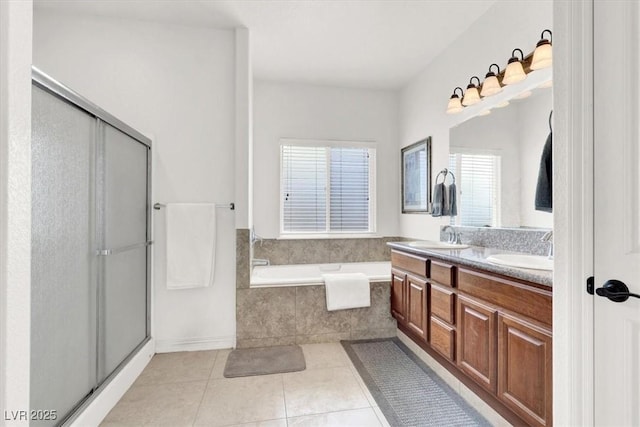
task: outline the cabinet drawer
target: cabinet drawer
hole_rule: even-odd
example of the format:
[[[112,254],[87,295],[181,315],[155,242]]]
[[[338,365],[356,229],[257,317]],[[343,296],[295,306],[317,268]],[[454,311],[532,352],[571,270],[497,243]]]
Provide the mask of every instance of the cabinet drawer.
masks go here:
[[[471,270],[460,268],[458,272],[458,290],[467,294],[476,297],[510,311],[538,320],[548,326],[552,326],[552,295],[551,291]]]
[[[430,341],[431,347],[443,355],[443,356],[452,361],[455,359],[455,329],[436,318],[432,316],[430,320],[430,330],[431,334],[430,336],[431,340]]]
[[[424,258],[409,254],[392,251],[391,256],[392,267],[400,269],[409,272],[413,273],[421,277],[427,277],[427,260]]]
[[[431,286],[431,314],[450,324],[455,325],[455,294],[451,289],[433,284]]]
[[[455,285],[455,272],[456,268],[452,265],[431,260],[430,276],[431,280],[443,285],[454,287]]]

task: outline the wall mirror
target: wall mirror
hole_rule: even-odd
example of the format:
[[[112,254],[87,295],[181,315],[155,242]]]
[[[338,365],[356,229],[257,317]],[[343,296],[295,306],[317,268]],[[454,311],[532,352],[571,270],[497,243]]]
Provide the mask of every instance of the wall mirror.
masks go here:
[[[402,149],[401,154],[402,162],[401,166],[402,174],[402,213],[430,213],[431,201],[431,136]]]
[[[520,96],[510,99],[508,105],[503,108],[494,107],[488,115],[477,115],[450,129],[450,150],[449,167],[456,175],[458,187],[458,217],[452,218],[452,223],[458,225],[503,227],[552,228],[553,218],[551,213],[535,210],[535,194],[542,151],[550,131],[550,113],[552,109],[552,91],[548,85],[525,91],[531,94],[524,98]]]

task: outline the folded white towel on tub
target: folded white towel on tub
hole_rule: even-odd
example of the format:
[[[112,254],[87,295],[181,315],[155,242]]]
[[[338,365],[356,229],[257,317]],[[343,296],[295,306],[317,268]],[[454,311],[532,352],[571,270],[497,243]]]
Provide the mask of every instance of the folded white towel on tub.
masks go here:
[[[328,311],[354,308],[367,307],[371,306],[370,295],[370,287],[368,277],[362,273],[345,273],[341,274],[322,274],[325,283],[327,308]]]
[[[169,203],[166,208],[166,232],[167,272],[166,279],[167,289],[178,289],[206,287],[212,283],[214,275],[216,231],[215,204],[207,203],[191,203],[179,204]]]

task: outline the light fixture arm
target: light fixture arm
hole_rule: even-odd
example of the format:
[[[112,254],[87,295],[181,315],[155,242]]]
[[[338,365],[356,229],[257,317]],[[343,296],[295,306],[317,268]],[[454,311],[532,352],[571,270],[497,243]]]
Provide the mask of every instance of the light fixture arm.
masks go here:
[[[457,90],[460,90],[460,98],[462,98],[464,94],[464,90],[460,87],[456,87],[453,92],[454,96],[455,95]]]
[[[487,75],[488,77],[490,73],[497,76],[498,75],[500,74],[500,68],[498,64],[497,64],[494,63],[489,66],[489,73]],[[491,69],[495,66],[497,68],[497,72],[493,73]]]
[[[479,78],[476,76],[472,76],[470,79],[468,88],[469,87],[471,86],[478,87],[479,87],[481,83]],[[477,85],[474,85],[473,82],[474,77],[477,81]]]
[[[549,42],[552,42],[552,31],[548,29],[546,29],[542,31],[541,36],[541,40],[544,40],[544,34],[547,33],[549,34]]]
[[[524,55],[522,50],[518,48],[517,48],[512,51],[512,59],[514,58],[518,59],[517,58],[515,54],[517,52],[519,52],[521,56],[520,61],[523,61],[524,59]],[[508,62],[513,62],[511,61],[510,61]]]

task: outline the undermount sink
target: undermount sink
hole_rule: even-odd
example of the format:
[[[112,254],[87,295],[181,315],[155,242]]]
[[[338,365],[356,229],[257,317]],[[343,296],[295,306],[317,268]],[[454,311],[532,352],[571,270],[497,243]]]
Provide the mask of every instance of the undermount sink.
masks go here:
[[[487,261],[491,263],[506,266],[531,269],[553,271],[553,260],[545,256],[521,254],[498,254],[487,257]]]
[[[462,249],[470,247],[470,245],[463,244],[459,244],[437,241],[430,241],[418,241],[408,242],[407,245],[412,247],[426,249],[440,249],[447,250]]]

